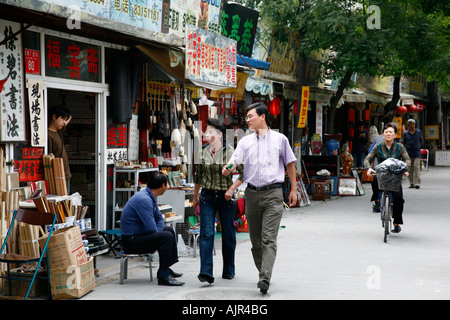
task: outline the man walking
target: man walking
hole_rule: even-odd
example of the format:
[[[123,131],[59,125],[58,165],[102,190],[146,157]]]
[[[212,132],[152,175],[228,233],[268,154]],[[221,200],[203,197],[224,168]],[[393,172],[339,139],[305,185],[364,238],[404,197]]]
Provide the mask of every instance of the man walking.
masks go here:
[[[259,272],[259,281],[257,286],[263,294],[267,293],[277,252],[277,236],[283,212],[283,183],[285,179],[285,165],[286,167],[291,187],[289,197],[289,205],[293,207],[297,202],[295,163],[296,159],[286,136],[270,129],[268,125],[269,115],[267,107],[260,102],[247,106],[247,115],[246,119],[249,129],[255,132],[242,138],[239,142],[227,166],[223,168],[222,173],[226,176],[240,164],[244,164],[244,181],[248,184],[245,193],[245,208],[252,246],[252,253],[255,264]]]
[[[410,188],[420,189],[420,168],[421,146],[423,143],[423,135],[421,130],[415,128],[415,120],[409,119],[407,123],[408,129],[404,134],[403,139],[404,145],[411,160],[411,164],[408,170],[409,174]]]

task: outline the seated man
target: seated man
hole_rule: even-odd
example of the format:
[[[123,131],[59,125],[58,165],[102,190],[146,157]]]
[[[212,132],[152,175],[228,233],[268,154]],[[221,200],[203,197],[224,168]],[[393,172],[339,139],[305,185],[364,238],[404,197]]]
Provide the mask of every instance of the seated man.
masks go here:
[[[177,242],[174,231],[171,227],[165,227],[163,218],[158,208],[157,202],[156,198],[161,195],[166,191],[168,184],[168,177],[163,173],[158,171],[154,171],[150,173],[146,189],[142,190],[131,197],[126,204],[121,216],[121,223],[122,245],[126,253],[146,253],[153,252],[157,250],[159,254],[160,266],[158,272],[158,285],[180,286],[185,284],[173,278],[182,276],[182,274],[171,271],[170,266],[178,262]]]

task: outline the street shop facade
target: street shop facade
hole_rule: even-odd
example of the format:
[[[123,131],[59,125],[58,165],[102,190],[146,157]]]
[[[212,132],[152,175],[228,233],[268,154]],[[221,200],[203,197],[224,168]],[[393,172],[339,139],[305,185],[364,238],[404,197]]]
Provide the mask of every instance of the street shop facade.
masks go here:
[[[72,177],[67,185],[69,194],[80,193],[83,204],[89,205],[93,224],[98,230],[111,228],[111,222],[114,165],[118,162],[137,164],[150,161],[150,155],[158,154],[158,147],[151,135],[151,130],[142,130],[138,120],[139,107],[148,102],[152,102],[152,112],[160,117],[156,120],[171,121],[171,114],[165,118],[165,109],[174,107],[169,102],[166,107],[155,110],[155,103],[173,99],[169,91],[177,95],[178,101],[193,99],[198,104],[203,94],[236,86],[239,78],[235,62],[237,42],[217,35],[221,7],[219,1],[208,2],[208,8],[203,7],[193,10],[189,0],[185,8],[167,6],[163,0],[152,5],[151,9],[138,7],[136,3],[128,2],[134,13],[140,13],[143,19],[132,18],[122,2],[120,9],[93,2],[79,3],[81,10],[76,13],[82,22],[89,23],[88,31],[75,29],[77,20],[73,18],[74,12],[51,1],[28,4],[28,9],[35,10],[37,18],[31,25],[24,24],[26,13],[12,1],[4,0],[0,5],[9,18],[0,20],[2,38],[0,72],[3,80],[1,94],[2,115],[1,124],[1,142],[6,160],[5,171],[10,174],[16,173],[20,187],[45,179],[42,156],[47,153],[47,112],[53,105],[65,105],[70,109],[73,117],[65,132],[65,140]],[[200,36],[205,32],[216,34],[215,41],[224,43],[216,46],[208,45],[213,50],[223,50],[220,77],[204,74],[200,65],[204,57],[193,54],[200,44],[208,46],[206,39],[211,39],[211,34]],[[191,121],[206,119],[211,109],[198,105],[199,111],[196,118],[192,113]],[[155,61],[155,56],[146,54],[145,48],[163,53],[163,61]],[[237,119],[236,108],[232,109],[230,100],[223,113]],[[130,70],[120,70],[121,63],[117,63],[123,56],[128,58]],[[129,79],[112,76],[116,71],[134,74]],[[184,39],[186,34],[195,35],[202,41],[198,43]],[[111,11],[107,14],[92,15],[87,12],[99,12],[98,7]],[[113,36],[102,37],[108,27],[113,27]],[[130,85],[129,97],[122,90],[126,84]],[[188,21],[195,23],[191,32],[185,32],[189,26]],[[179,48],[186,42],[187,54]],[[120,100],[132,101],[131,105],[125,106]],[[172,67],[174,63],[179,57],[179,67]],[[208,31],[197,26],[207,26]],[[134,66],[130,61],[139,61]]]

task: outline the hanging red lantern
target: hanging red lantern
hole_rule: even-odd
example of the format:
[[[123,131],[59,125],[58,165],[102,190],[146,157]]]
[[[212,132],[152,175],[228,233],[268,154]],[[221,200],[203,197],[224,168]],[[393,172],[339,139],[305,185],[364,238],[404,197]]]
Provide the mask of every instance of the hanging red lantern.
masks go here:
[[[396,108],[395,113],[399,114],[403,114],[407,112],[408,111],[406,107],[404,106],[400,106]]]
[[[353,138],[354,136],[354,129],[353,128],[349,128],[348,134],[349,136],[349,138]]]
[[[370,119],[370,110],[363,110],[362,113],[362,117],[364,121],[369,121]]]
[[[280,98],[276,97],[271,101],[269,111],[271,114],[271,115],[275,116],[279,115],[281,111],[280,104],[281,101]]]
[[[409,105],[408,107],[408,111],[411,112],[417,112],[418,110],[416,105]]]
[[[422,103],[418,102],[416,103],[417,111],[422,111],[427,107]]]
[[[295,100],[293,106],[294,114],[295,118],[298,114],[298,100]]]
[[[354,122],[355,120],[355,110],[350,108],[348,111],[348,121],[350,122]]]

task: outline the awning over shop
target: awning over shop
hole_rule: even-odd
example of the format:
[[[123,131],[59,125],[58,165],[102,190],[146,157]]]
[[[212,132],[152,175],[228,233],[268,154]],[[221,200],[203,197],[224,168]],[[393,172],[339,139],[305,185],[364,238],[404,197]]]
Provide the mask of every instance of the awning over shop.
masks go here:
[[[256,69],[265,70],[269,70],[271,65],[272,64],[261,60],[260,60],[244,56],[238,55],[237,56],[237,63],[238,65],[251,67]]]
[[[245,88],[248,91],[255,93],[255,94],[268,95],[271,100],[273,99],[273,82],[270,80],[268,80],[256,77],[249,76],[246,83]]]
[[[185,79],[185,75],[184,54],[180,52],[175,51],[168,48],[162,48],[152,47],[141,45],[137,45],[137,48],[142,52],[154,62],[155,62],[155,67],[161,71],[164,75],[172,81],[185,82],[191,83]],[[165,79],[159,79],[161,76],[156,73],[149,72],[149,80],[167,80]]]
[[[354,103],[365,103],[366,101],[366,96],[364,92],[362,91],[354,90],[350,93],[345,93],[343,94],[343,98],[345,102]]]

